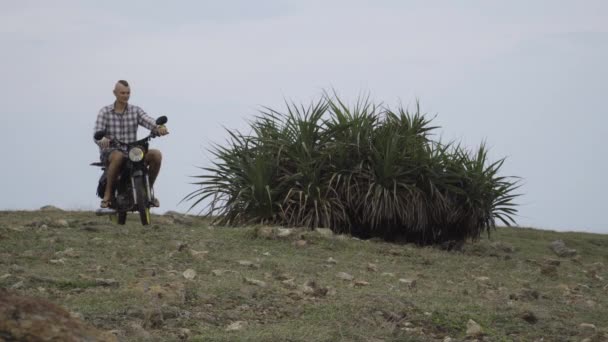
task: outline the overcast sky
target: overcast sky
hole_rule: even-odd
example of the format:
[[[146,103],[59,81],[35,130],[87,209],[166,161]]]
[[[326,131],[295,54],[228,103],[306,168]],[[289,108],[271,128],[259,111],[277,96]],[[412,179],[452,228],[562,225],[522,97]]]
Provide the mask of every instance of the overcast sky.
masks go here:
[[[608,1],[567,1],[551,0],[519,1],[356,1],[281,0],[185,1],[0,1],[0,122],[4,161],[0,169],[0,210],[36,209],[49,203],[67,209],[94,209],[100,204],[95,192],[99,170],[87,165],[99,157],[91,136],[99,108],[113,102],[112,88],[117,79],[127,79],[132,85],[131,103],[141,106],[152,116],[168,115],[171,135],[151,143],[164,152],[164,164],[156,188],[162,207],[155,212],[170,210],[185,211],[189,205],[177,203],[193,189],[189,176],[200,173],[196,167],[208,165],[207,147],[228,137],[223,128],[242,129],[262,105],[282,110],[284,99],[305,103],[319,98],[324,89],[334,88],[346,101],[354,102],[360,93],[369,93],[373,99],[391,106],[413,106],[418,98],[424,111],[434,116],[443,140],[457,139],[473,149],[484,139],[491,148],[492,159],[507,157],[502,174],[523,177],[519,225],[558,230],[578,230],[608,233],[607,210],[608,164],[604,138],[608,133],[605,102],[608,76]]]

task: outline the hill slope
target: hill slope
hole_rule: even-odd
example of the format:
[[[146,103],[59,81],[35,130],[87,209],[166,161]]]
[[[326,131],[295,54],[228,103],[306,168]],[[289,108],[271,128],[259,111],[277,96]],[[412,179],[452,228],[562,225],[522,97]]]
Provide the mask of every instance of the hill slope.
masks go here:
[[[133,214],[126,226],[117,226],[89,212],[35,211],[31,212],[0,212],[0,287],[22,294],[49,299],[102,330],[111,331],[121,340],[262,341],[453,341],[477,339],[491,341],[579,341],[608,341],[608,235],[557,232],[515,228],[499,228],[491,236],[476,243],[467,243],[459,253],[372,240],[366,241],[314,232],[258,227],[241,229],[210,227],[205,220],[176,214],[152,217],[153,226],[141,227]],[[549,248],[550,243],[559,239],[577,252],[575,256],[559,257]]]

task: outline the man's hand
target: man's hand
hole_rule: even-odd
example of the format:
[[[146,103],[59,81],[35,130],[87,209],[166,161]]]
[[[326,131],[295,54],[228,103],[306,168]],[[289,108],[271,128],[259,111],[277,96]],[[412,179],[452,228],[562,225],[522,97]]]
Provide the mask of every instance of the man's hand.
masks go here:
[[[166,126],[162,125],[156,127],[155,132],[157,135],[162,136],[169,134],[168,130],[167,130]]]
[[[99,142],[100,147],[103,149],[109,148],[111,140],[106,137],[103,137]]]

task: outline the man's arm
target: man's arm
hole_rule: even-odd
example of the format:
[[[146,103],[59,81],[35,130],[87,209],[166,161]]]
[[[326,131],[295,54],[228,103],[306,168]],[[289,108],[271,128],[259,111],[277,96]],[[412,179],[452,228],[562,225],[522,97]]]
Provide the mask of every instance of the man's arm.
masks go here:
[[[107,126],[106,123],[106,117],[104,109],[102,108],[99,112],[96,120],[94,130],[94,134],[99,131],[105,131]],[[97,144],[101,149],[100,141],[98,141],[94,139],[95,144]]]
[[[135,108],[137,115],[138,124],[152,131],[158,127],[157,123],[156,125],[156,120],[149,116],[144,110],[139,107],[135,107]]]

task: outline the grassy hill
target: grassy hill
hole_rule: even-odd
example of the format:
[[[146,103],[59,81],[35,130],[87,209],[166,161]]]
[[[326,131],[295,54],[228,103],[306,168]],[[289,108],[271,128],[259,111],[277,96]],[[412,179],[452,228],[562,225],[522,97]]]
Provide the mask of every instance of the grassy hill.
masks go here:
[[[317,232],[278,229],[274,227],[226,228],[209,226],[204,219],[173,214],[152,217],[153,226],[141,227],[133,214],[126,226],[117,226],[89,212],[54,211],[0,212],[0,287],[51,300],[102,330],[112,331],[120,340],[261,341],[463,341],[608,341],[608,235],[558,232],[519,228],[498,228],[491,236],[475,243],[467,243],[460,252],[404,244],[392,244],[377,240],[361,240]],[[558,257],[548,246],[558,238],[578,253],[572,257]]]

